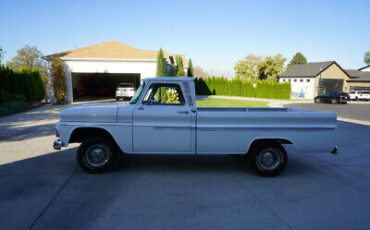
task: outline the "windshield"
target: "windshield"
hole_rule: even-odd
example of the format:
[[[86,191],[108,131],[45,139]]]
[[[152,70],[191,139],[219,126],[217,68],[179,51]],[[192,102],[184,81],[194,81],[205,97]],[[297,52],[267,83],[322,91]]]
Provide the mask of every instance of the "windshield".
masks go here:
[[[134,87],[133,84],[121,83],[120,83],[118,87],[125,88],[133,88]]]
[[[136,103],[140,96],[144,87],[145,83],[143,83],[143,85],[142,83],[133,97],[130,102],[130,104],[136,104]]]

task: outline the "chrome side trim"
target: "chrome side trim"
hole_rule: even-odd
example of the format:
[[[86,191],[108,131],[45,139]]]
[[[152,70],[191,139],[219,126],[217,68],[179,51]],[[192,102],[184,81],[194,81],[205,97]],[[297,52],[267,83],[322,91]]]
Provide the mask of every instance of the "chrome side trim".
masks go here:
[[[197,129],[200,131],[267,131],[271,130],[275,131],[284,130],[306,131],[324,131],[333,130],[333,131],[337,128],[333,127],[198,127]]]

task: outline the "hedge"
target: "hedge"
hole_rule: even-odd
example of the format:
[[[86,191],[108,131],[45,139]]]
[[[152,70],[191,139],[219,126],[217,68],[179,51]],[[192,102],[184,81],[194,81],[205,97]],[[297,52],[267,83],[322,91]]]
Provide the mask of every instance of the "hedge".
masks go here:
[[[226,78],[222,77],[213,77],[215,76],[202,79],[195,79],[195,83],[196,91],[198,95],[213,95],[236,96],[251,97],[262,98],[285,99],[290,99],[291,90],[291,86],[289,82],[285,83],[281,83],[268,81],[258,81],[254,82],[235,79],[230,80]]]
[[[30,102],[33,101],[39,101],[44,100],[45,92],[42,80],[39,71],[35,70],[26,69],[21,71],[14,71],[8,67],[0,66],[0,103],[9,101],[14,100],[14,97],[23,98]]]

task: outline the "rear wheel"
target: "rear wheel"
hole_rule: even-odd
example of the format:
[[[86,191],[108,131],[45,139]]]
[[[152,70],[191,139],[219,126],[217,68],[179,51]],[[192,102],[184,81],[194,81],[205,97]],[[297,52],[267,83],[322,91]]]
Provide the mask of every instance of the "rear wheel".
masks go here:
[[[288,159],[287,154],[283,146],[279,144],[273,143],[260,143],[254,146],[253,146],[249,154],[249,160],[253,168],[259,175],[269,177],[275,176],[281,173],[285,168],[287,164]]]
[[[92,136],[84,140],[80,146],[77,153],[77,160],[79,164],[82,169],[89,173],[98,173],[105,172],[113,168],[115,160],[116,150],[114,144],[107,138],[99,136]]]
[[[318,98],[317,98],[313,101],[316,103],[320,103],[320,99]]]

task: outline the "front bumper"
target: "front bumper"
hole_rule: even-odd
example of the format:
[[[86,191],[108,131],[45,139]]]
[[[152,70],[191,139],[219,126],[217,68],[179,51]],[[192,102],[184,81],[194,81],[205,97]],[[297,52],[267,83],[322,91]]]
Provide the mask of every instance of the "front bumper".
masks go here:
[[[59,139],[55,140],[53,144],[53,148],[56,150],[61,150],[61,148],[63,144],[61,140],[62,139]]]

